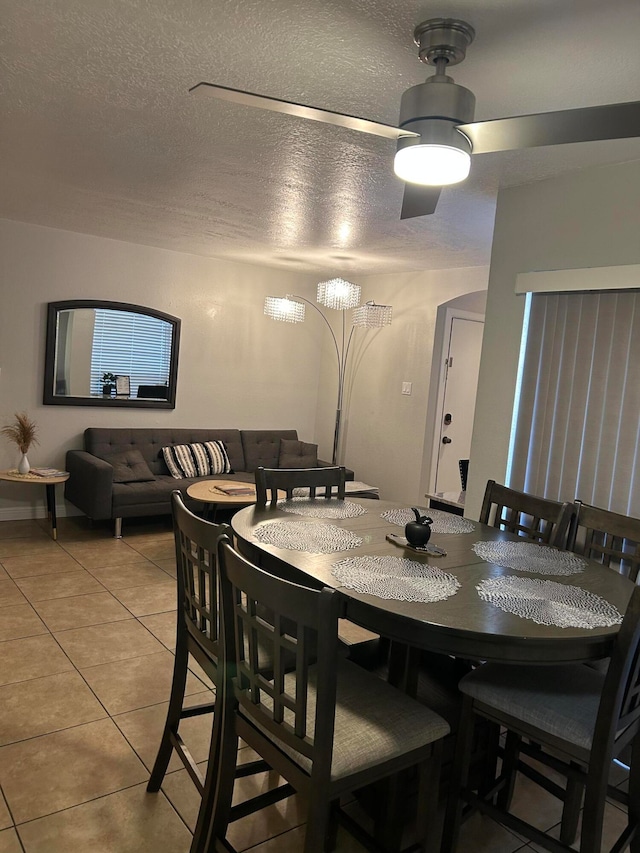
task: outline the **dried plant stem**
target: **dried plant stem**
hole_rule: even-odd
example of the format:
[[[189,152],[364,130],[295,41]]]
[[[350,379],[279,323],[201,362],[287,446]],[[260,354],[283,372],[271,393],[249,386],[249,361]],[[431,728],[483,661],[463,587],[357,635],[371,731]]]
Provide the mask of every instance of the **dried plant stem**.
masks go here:
[[[3,426],[0,433],[11,441],[16,444],[22,453],[26,454],[32,444],[38,444],[36,423],[30,419],[26,412],[15,413],[15,423]]]

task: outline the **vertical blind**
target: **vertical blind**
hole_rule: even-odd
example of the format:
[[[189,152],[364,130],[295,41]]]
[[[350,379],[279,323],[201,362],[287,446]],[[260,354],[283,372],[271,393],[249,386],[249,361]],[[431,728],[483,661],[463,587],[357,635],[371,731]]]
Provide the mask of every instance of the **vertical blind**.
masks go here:
[[[638,470],[640,443],[640,293],[632,291],[556,294],[533,294],[531,304],[512,450],[510,486],[556,500],[579,500],[628,515],[640,516],[640,477]]]
[[[164,320],[142,314],[104,309],[96,309],[91,361],[91,394],[101,394],[103,385],[102,376],[106,372],[130,377],[130,396],[136,397],[139,385],[163,385],[168,383],[169,378],[172,332],[172,325]]]

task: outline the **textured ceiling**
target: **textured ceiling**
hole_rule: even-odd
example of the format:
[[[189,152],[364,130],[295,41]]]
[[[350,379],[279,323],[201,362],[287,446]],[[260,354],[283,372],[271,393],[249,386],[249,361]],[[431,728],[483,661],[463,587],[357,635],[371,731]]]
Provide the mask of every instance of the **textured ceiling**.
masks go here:
[[[418,4],[405,0],[34,0],[2,0],[0,19],[0,217],[204,255],[324,272],[381,272],[488,264],[497,187],[523,183],[594,165],[640,159],[640,140],[582,144],[474,157],[470,179],[443,192],[436,215],[400,222],[402,186],[391,170],[395,143],[346,130],[190,95],[187,88],[204,80],[396,124],[401,93],[433,72],[419,63],[411,32],[416,22],[438,15],[461,17],[476,27],[476,39],[451,76],[477,95],[476,119],[481,119],[640,99],[640,3],[636,0],[477,0]]]

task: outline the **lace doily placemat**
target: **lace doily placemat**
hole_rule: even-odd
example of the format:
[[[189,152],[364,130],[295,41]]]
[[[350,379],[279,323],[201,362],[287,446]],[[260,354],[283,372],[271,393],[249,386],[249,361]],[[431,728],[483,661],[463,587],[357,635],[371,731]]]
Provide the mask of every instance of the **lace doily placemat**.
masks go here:
[[[420,509],[421,513],[433,519],[431,527],[433,533],[444,534],[471,533],[476,529],[473,522],[460,516],[434,509]],[[381,514],[382,518],[392,523],[403,527],[411,521],[415,521],[415,515],[409,506],[408,508],[389,510]]]
[[[362,544],[363,539],[348,531],[334,525],[308,522],[295,522],[272,522],[259,527],[254,532],[255,538],[262,543],[286,549],[325,554],[349,550],[357,547]]]
[[[336,499],[293,497],[294,498],[278,501],[277,507],[285,512],[310,517],[343,519],[357,517],[367,513],[366,509],[359,505],[352,502]]]
[[[404,558],[385,556],[363,556],[344,559],[332,565],[332,573],[342,585],[357,592],[373,595],[385,599],[418,602],[434,602],[444,600],[455,594],[460,587],[460,582],[452,575],[432,566]]]
[[[615,607],[599,596],[581,588],[547,580],[510,576],[483,580],[476,588],[480,597],[508,613],[531,620],[537,624],[564,627],[591,628],[613,626],[622,622],[622,616]]]
[[[475,553],[488,562],[507,568],[546,575],[570,575],[582,572],[586,565],[586,560],[573,553],[560,551],[552,547],[529,542],[506,542],[482,541],[475,543],[472,547]]]

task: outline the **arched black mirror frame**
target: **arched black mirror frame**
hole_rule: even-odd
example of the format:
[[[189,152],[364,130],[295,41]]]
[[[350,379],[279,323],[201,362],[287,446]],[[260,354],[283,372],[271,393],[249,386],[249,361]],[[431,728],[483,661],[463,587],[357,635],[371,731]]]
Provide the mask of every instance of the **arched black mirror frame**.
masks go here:
[[[181,320],[173,316],[152,308],[128,303],[98,300],[68,300],[48,303],[44,379],[43,404],[50,405],[115,407],[166,409],[174,409],[176,396],[179,347]],[[110,397],[81,397],[55,394],[55,358],[57,343],[58,316],[60,312],[83,308],[87,309],[96,308],[125,311],[142,314],[166,321],[172,325],[172,332],[168,392],[166,400],[156,399]]]

